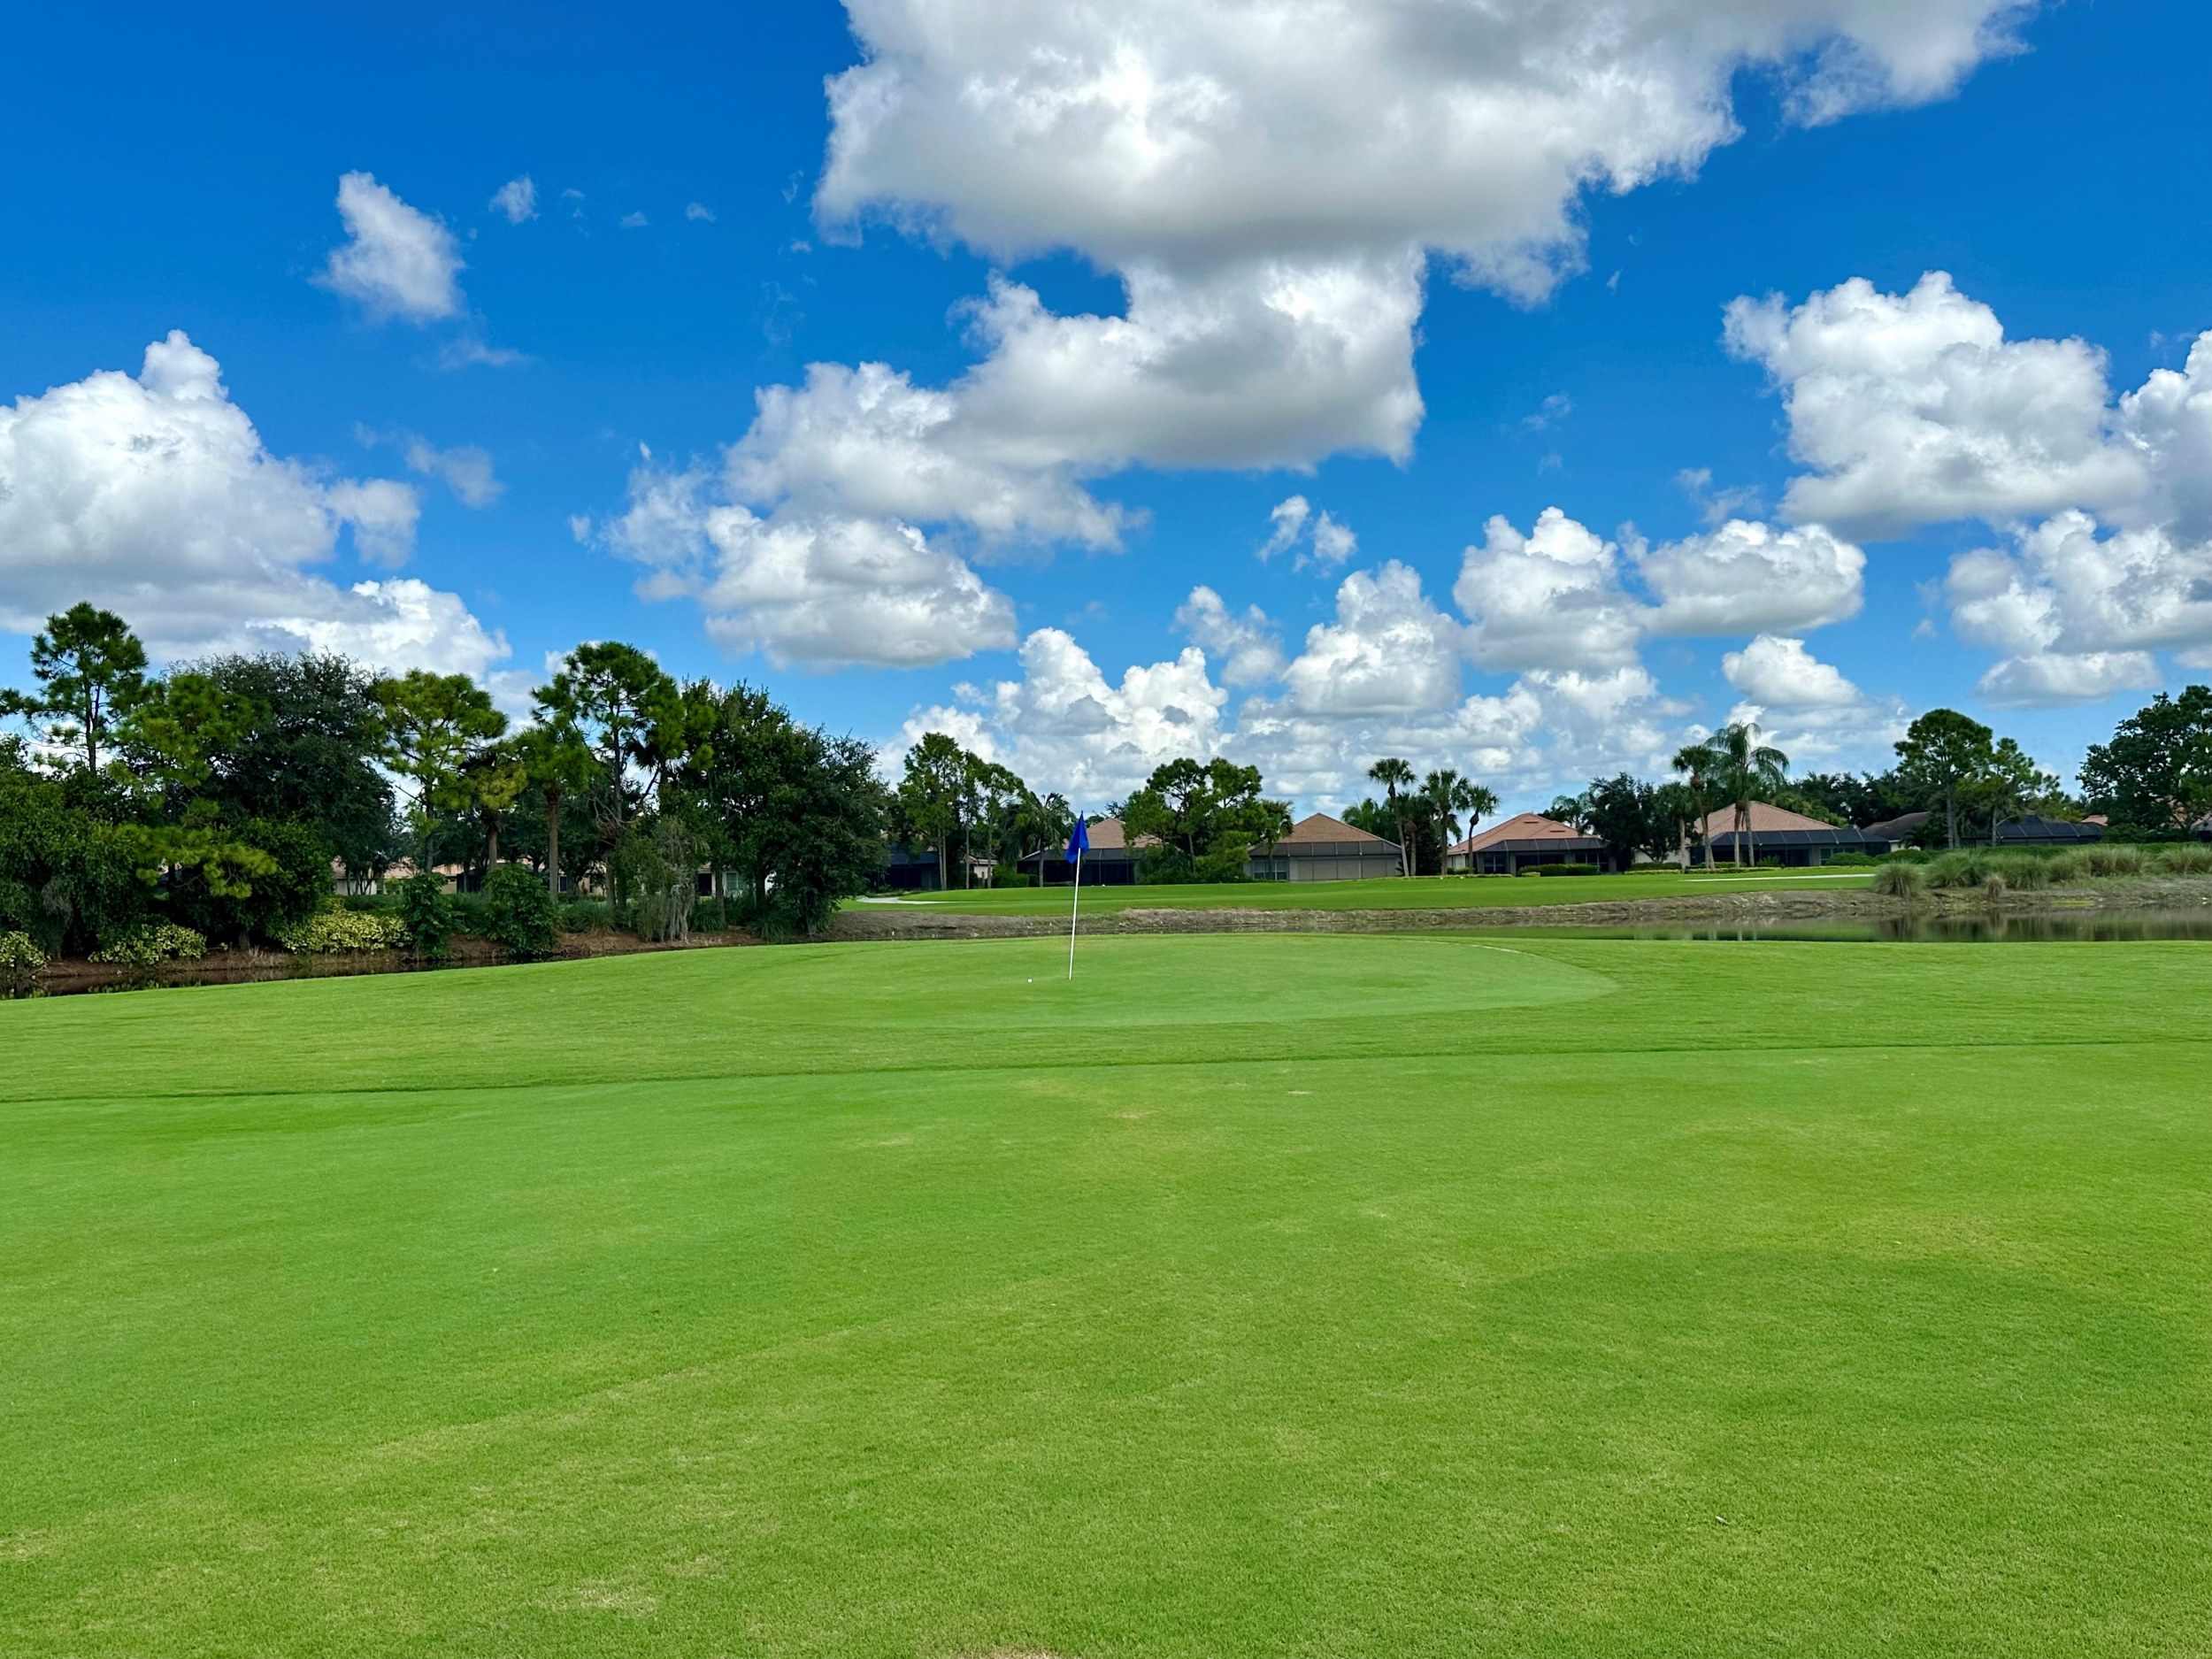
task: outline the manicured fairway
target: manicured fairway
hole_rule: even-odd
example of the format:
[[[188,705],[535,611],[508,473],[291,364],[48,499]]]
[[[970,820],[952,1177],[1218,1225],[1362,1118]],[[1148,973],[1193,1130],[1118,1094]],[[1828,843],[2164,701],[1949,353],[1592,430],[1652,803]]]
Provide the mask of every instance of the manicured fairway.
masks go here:
[[[1713,873],[1645,872],[1612,876],[1386,879],[1341,882],[1258,882],[1085,887],[1080,902],[1094,912],[1130,908],[1316,910],[1479,909],[1562,905],[1693,896],[1706,894],[1862,888],[1872,879],[1870,871],[1729,872],[1724,867]],[[1054,887],[956,890],[905,895],[899,903],[937,910],[1002,915],[1066,915],[1073,895],[1068,886]]]
[[[1053,941],[712,951],[509,970],[0,1003],[0,1655],[2204,1655],[2212,1624],[2212,948],[2185,944],[1946,947],[1263,935],[1094,940],[1070,987]]]

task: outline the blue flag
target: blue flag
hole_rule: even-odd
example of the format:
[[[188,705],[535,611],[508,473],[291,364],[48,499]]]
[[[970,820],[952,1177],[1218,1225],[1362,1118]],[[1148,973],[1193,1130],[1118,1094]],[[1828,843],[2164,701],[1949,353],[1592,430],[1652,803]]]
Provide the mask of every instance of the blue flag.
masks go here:
[[[1084,819],[1079,816],[1069,841],[1064,856],[1066,862],[1073,864],[1078,862],[1081,854],[1088,848],[1087,826]]]

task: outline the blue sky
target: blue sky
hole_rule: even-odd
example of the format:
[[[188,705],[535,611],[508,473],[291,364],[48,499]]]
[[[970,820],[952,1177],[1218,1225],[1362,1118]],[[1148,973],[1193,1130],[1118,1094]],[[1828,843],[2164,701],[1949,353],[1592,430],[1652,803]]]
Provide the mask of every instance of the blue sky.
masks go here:
[[[1682,0],[1636,0],[1626,33],[1592,22],[1603,8],[1506,6],[1515,27],[1457,28],[1459,7],[1129,5],[1109,39],[1043,4],[764,7],[224,7],[219,25],[158,7],[55,11],[19,22],[1,78],[21,142],[0,157],[0,672],[19,678],[35,618],[81,594],[115,606],[167,653],[308,642],[482,674],[518,707],[547,657],[583,638],[630,638],[677,670],[764,682],[798,711],[890,746],[936,724],[1083,800],[1115,795],[1170,752],[1231,753],[1311,807],[1356,798],[1363,761],[1387,751],[1488,777],[1517,805],[1620,764],[1647,771],[1688,732],[1751,708],[1792,753],[1817,765],[1878,764],[1902,719],[1942,703],[1976,711],[2063,771],[2154,689],[2211,673],[2212,429],[2208,260],[2207,13],[2180,4],[1778,1],[1740,27]],[[1275,509],[1297,496],[1303,534],[1264,559]],[[757,423],[756,394],[780,387],[787,419]],[[824,83],[867,62],[839,114]]]

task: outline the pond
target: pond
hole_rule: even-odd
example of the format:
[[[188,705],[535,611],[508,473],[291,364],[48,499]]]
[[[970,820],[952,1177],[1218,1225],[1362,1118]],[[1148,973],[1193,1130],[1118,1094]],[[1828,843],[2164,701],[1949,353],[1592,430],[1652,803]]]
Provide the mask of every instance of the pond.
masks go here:
[[[1597,926],[1548,926],[1485,930],[1486,935],[1750,942],[1774,941],[1945,943],[2186,941],[2212,941],[2212,909],[2187,910],[2092,910],[1958,913],[1763,924],[1705,921]]]

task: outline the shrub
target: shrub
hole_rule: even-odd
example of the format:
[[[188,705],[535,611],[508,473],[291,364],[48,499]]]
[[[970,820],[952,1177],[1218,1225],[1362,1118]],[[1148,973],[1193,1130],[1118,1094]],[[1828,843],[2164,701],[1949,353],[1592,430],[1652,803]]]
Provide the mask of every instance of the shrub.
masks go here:
[[[1014,872],[999,873],[995,878],[995,886],[1008,889],[1028,888],[1033,885],[1032,878],[1025,872]]]
[[[109,965],[152,966],[169,961],[197,961],[205,956],[206,938],[194,929],[165,922],[145,925],[92,954],[91,961]]]
[[[1601,873],[1598,865],[1584,863],[1560,863],[1536,866],[1532,873],[1541,877],[1592,876]]]
[[[217,880],[212,866],[204,862],[173,866],[168,872],[164,906],[174,918],[211,937],[241,941],[250,937],[275,939],[285,927],[313,916],[334,889],[330,851],[319,829],[302,823],[252,820],[236,828],[215,831],[218,839],[257,855],[257,865],[244,879]]]
[[[511,955],[526,959],[550,955],[557,944],[557,904],[544,881],[520,865],[504,864],[493,869],[487,877],[481,895],[484,934]]]
[[[603,930],[611,926],[609,907],[603,900],[586,898],[571,898],[562,902],[558,909],[557,926],[563,933],[580,933]]]
[[[2190,875],[2212,874],[2212,847],[2196,843],[2178,843],[2164,848],[2157,856],[2157,866],[2167,873]]]
[[[1979,856],[1975,869],[1984,885],[1993,879],[2000,880],[2009,889],[2033,890],[2048,886],[2051,879],[2048,857],[2041,854],[2031,851],[2009,851],[1994,853],[1984,852]]]
[[[1882,861],[1875,856],[1859,852],[1847,852],[1832,856],[1826,861],[1826,868],[1869,868],[1878,867]]]
[[[324,955],[398,949],[408,941],[405,922],[396,914],[332,908],[278,930],[275,941],[286,949],[297,954]]]
[[[2001,873],[1993,872],[1985,878],[1982,888],[1985,898],[1993,902],[2001,898],[2007,890],[2006,878]]]
[[[2140,849],[2128,845],[2099,845],[2083,847],[2077,853],[2083,874],[2097,878],[2139,875],[2144,868],[2144,855]]]
[[[730,907],[727,901],[718,896],[710,896],[698,899],[693,916],[694,931],[718,933],[726,930],[730,924]]]
[[[1878,872],[1872,885],[1877,893],[1897,897],[1916,897],[1924,891],[1928,884],[1928,875],[1925,866],[1916,862],[1893,861],[1885,863]]]
[[[20,979],[35,974],[45,966],[47,958],[29,935],[24,932],[12,930],[0,933],[0,979]]]
[[[1240,841],[1217,845],[1200,856],[1195,864],[1194,873],[1198,881],[1207,883],[1240,883],[1248,879],[1248,846]]]
[[[400,910],[410,944],[417,955],[433,958],[444,956],[457,923],[452,898],[444,892],[442,879],[434,872],[425,871],[410,877],[398,885]]]

